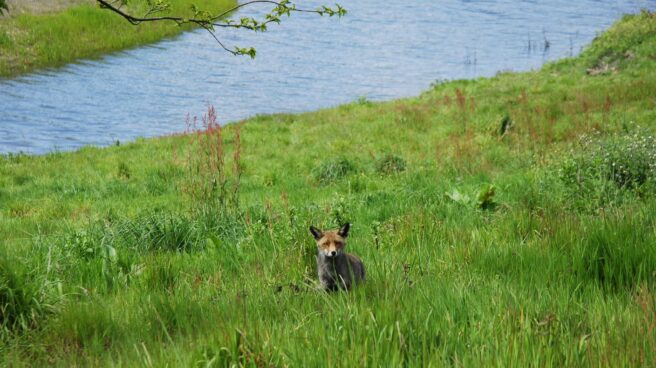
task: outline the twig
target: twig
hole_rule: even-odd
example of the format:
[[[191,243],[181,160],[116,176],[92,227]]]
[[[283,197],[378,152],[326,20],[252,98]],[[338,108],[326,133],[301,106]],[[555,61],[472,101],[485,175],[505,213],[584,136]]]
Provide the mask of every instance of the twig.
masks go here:
[[[247,54],[254,58],[254,49],[243,49],[237,48],[233,50],[228,49],[220,40],[214,30],[215,27],[232,28],[244,28],[255,31],[265,31],[268,24],[273,22],[280,23],[280,16],[294,12],[312,13],[322,15],[327,14],[330,16],[336,15],[340,17],[346,14],[346,10],[337,4],[337,10],[332,9],[325,6],[316,10],[302,9],[297,9],[295,4],[289,2],[284,0],[280,1],[266,0],[251,0],[215,15],[195,10],[195,17],[190,18],[186,18],[174,16],[164,16],[152,17],[149,15],[166,10],[156,7],[152,7],[140,18],[120,9],[123,2],[119,2],[119,6],[115,6],[117,0],[96,0],[101,7],[109,10],[121,16],[133,25],[138,25],[145,22],[170,21],[180,25],[188,23],[192,23],[197,25],[208,31],[218,44],[225,50],[234,55]],[[276,7],[273,12],[267,15],[265,21],[259,22],[253,18],[243,18],[241,23],[233,23],[229,20],[220,22],[218,20],[235,11],[244,7],[259,3],[276,5]],[[199,19],[198,15],[208,15]]]

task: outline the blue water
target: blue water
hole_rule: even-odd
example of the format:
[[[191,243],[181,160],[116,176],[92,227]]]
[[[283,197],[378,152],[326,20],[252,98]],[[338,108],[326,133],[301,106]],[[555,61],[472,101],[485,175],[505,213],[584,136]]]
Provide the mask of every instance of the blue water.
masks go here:
[[[0,80],[0,153],[17,152],[44,153],[56,150],[71,150],[86,145],[106,145],[135,138],[162,135],[185,130],[186,115],[202,115],[209,104],[215,105],[221,122],[230,122],[263,113],[304,111],[333,106],[363,97],[373,100],[383,100],[415,95],[426,89],[435,80],[490,76],[500,71],[522,71],[538,68],[547,61],[574,55],[623,14],[656,7],[656,0],[606,1],[581,0],[513,1],[418,0],[386,3],[376,0],[342,0],[349,13],[341,19],[296,14],[265,34],[242,31],[220,32],[220,36],[227,45],[256,46],[258,58],[236,57],[221,50],[206,32],[199,30],[165,42],[113,54],[99,60],[85,61],[8,80]],[[239,15],[262,14],[262,7],[245,10]],[[324,1],[300,1],[301,6],[313,8]],[[545,49],[545,37],[551,46]]]

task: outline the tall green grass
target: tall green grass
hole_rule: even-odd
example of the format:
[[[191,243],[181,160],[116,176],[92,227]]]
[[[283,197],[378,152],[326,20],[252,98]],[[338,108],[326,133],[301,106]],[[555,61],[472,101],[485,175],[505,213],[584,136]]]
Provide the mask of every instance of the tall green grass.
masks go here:
[[[178,27],[175,23],[157,22],[133,26],[116,14],[92,5],[78,5],[53,14],[26,14],[0,19],[0,76],[11,76],[31,71],[37,68],[54,67],[82,58],[94,58],[110,52],[121,50],[175,36],[191,28],[187,26]],[[235,5],[234,0],[201,0],[192,2],[187,0],[172,0],[171,13],[193,15],[191,4],[193,3],[206,10],[221,11]],[[145,2],[138,2],[130,10],[136,14],[142,12]]]
[[[620,20],[579,57],[549,64],[537,73],[506,73],[487,79],[441,83],[419,97],[382,103],[358,102],[307,114],[259,116],[241,124],[188,135],[136,141],[119,146],[37,156],[11,155],[0,157],[0,236],[8,262],[2,263],[0,297],[6,314],[0,348],[2,365],[286,366],[652,366],[656,364],[656,206],[651,141],[654,131],[653,91],[656,86],[656,17],[649,11]],[[308,225],[331,229],[346,221],[353,223],[347,249],[364,259],[368,282],[349,293],[325,293],[317,289],[314,258],[316,250]],[[614,72],[588,74],[588,69],[611,54],[621,56]],[[625,171],[614,170],[612,163],[628,164]]]

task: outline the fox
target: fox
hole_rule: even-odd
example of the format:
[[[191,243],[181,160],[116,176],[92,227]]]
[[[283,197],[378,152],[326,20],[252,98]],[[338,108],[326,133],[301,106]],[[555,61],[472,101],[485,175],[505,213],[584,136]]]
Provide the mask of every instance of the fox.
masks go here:
[[[327,291],[350,290],[354,284],[360,283],[365,280],[365,268],[363,263],[357,256],[345,252],[346,241],[350,228],[350,224],[346,222],[339,230],[323,231],[313,226],[310,226],[310,231],[316,241],[318,249],[317,258],[317,271],[320,283],[322,288]]]

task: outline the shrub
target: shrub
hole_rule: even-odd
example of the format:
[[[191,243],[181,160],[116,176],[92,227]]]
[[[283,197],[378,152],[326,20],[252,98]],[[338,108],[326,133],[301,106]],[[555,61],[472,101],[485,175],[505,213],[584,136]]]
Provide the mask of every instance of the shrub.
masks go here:
[[[656,141],[653,136],[640,136],[636,134],[634,137],[620,141],[619,144],[612,144],[601,148],[604,152],[604,164],[607,178],[611,180],[620,187],[636,188],[645,184],[649,181],[652,182],[656,179]]]
[[[586,136],[581,141],[581,153],[574,153],[572,158],[565,161],[560,170],[560,177],[565,184],[572,189],[572,194],[576,197],[589,200],[598,204],[604,204],[621,198],[623,192],[631,192],[641,194],[656,190],[656,140],[654,136],[638,132],[630,135],[615,136],[604,140]]]
[[[73,231],[68,234],[65,240],[62,248],[67,251],[69,254],[82,259],[92,259],[98,257],[101,253],[102,249],[101,245],[104,234],[104,229],[96,223],[85,230]]]
[[[404,171],[406,170],[406,161],[402,157],[395,155],[391,154],[387,154],[377,160],[376,165],[376,171],[382,174],[391,174]]]

